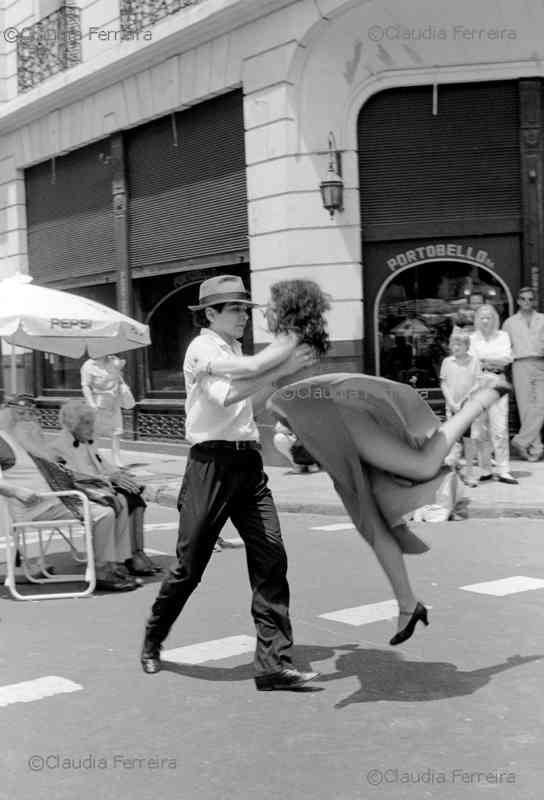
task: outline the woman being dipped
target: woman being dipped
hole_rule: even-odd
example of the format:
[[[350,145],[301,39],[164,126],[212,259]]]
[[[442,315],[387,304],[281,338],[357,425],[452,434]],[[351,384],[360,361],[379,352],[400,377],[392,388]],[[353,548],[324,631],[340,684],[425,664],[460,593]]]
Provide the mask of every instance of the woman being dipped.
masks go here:
[[[407,385],[364,374],[338,373],[323,375],[292,383],[275,392],[268,402],[268,408],[292,430],[330,477],[356,527],[372,548],[390,583],[399,606],[398,632],[389,642],[394,646],[411,637],[418,620],[428,624],[426,607],[413,595],[403,554],[425,552],[429,548],[404,525],[403,516],[423,505],[434,503],[437,491],[453,473],[442,470],[443,461],[452,446],[478,415],[495,403],[510,387],[502,376],[490,376],[490,385],[478,390],[458,413],[442,424],[418,393]],[[297,280],[277,282],[271,288],[271,300],[266,310],[266,320],[275,340],[256,356],[225,359],[204,365],[209,374],[230,375],[231,380],[242,380],[249,375],[262,374],[288,357],[297,344],[311,345],[319,356],[330,348],[324,315],[330,307],[328,298],[314,281]]]

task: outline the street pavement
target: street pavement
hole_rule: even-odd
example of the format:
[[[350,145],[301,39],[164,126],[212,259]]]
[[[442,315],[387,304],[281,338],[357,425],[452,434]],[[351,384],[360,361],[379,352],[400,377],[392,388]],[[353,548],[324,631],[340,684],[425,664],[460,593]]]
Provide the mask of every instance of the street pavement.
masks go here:
[[[544,517],[544,461],[534,463],[513,459],[511,463],[511,472],[519,481],[519,485],[509,485],[494,481],[483,482],[476,488],[463,487],[468,503],[468,513],[470,517],[483,518],[518,517],[539,518]],[[344,509],[327,473],[295,474],[287,465],[283,467],[266,467],[270,483],[278,510],[291,513],[345,514]],[[186,461],[187,445],[149,445],[145,451],[141,450],[141,442],[133,443],[125,443],[123,455],[126,464],[136,464],[135,471],[147,485],[150,495],[155,502],[168,507],[175,507],[178,492]]]
[[[213,556],[204,578],[166,641],[168,665],[159,675],[144,675],[137,660],[144,621],[158,589],[158,577],[135,592],[121,595],[99,593],[88,599],[33,602],[13,602],[5,590],[0,591],[0,774],[0,799],[113,800],[359,800],[399,798],[452,800],[486,798],[535,800],[542,796],[542,679],[544,664],[544,556],[541,521],[533,519],[474,520],[413,526],[432,547],[427,554],[407,559],[416,594],[429,606],[430,627],[418,627],[412,639],[397,649],[387,645],[395,624],[391,591],[369,548],[351,527],[345,514],[281,514],[289,564],[297,666],[318,669],[321,677],[307,692],[256,692],[252,678],[253,627],[249,613],[250,596],[243,550],[225,550]],[[151,503],[147,513],[146,546],[165,567],[174,554],[177,512]]]

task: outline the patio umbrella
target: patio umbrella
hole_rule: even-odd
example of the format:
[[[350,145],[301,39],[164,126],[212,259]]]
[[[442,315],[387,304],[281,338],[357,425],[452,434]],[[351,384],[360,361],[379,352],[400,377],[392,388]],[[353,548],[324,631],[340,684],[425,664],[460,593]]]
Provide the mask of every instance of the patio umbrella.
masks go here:
[[[87,353],[91,357],[99,357],[146,346],[151,343],[148,326],[94,301],[60,290],[49,289],[32,284],[30,276],[19,275],[0,282],[0,336],[9,344],[75,358],[79,358]]]
[[[12,391],[16,391],[15,346],[76,358],[86,354],[94,358],[142,347],[151,344],[148,326],[94,301],[60,290],[49,289],[32,284],[32,276],[18,274],[0,282],[0,337],[12,346],[12,366],[11,373]]]

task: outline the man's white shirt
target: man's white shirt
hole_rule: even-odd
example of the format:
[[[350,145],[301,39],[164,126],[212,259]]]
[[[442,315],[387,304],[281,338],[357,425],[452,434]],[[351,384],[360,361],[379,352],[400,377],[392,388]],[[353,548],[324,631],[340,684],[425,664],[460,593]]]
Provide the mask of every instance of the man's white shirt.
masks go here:
[[[231,385],[231,378],[208,375],[205,371],[208,364],[216,359],[243,355],[241,346],[237,341],[230,345],[218,334],[207,328],[203,328],[200,334],[190,344],[186,352],[183,367],[187,397],[185,405],[186,418],[185,427],[185,436],[191,445],[210,440],[247,441],[258,441],[259,437],[258,429],[253,416],[252,401],[248,399],[225,406],[225,402]]]

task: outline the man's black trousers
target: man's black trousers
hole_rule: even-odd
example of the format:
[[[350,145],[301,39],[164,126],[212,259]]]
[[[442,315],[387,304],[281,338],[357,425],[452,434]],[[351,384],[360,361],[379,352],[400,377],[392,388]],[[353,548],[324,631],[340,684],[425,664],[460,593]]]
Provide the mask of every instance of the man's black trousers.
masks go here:
[[[245,544],[252,598],[251,611],[257,631],[257,644],[255,656],[255,671],[256,675],[274,672],[291,665],[292,630],[289,615],[289,588],[287,580],[287,558],[281,536],[279,520],[258,450],[238,450],[195,445],[191,449],[178,499],[180,515],[177,548],[177,562],[163,582],[146,627],[146,639],[157,644],[162,642],[190,596],[200,581],[222,528],[230,517]]]

